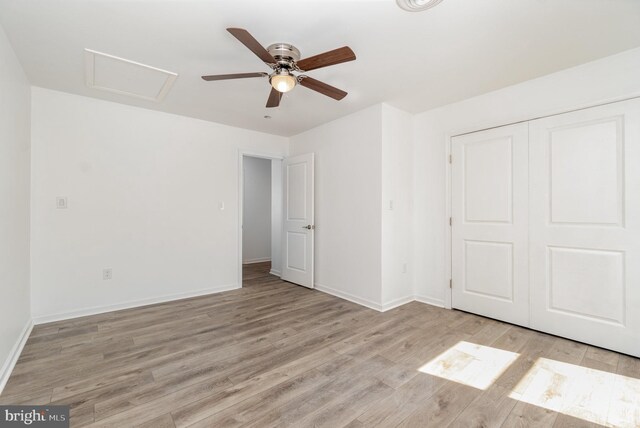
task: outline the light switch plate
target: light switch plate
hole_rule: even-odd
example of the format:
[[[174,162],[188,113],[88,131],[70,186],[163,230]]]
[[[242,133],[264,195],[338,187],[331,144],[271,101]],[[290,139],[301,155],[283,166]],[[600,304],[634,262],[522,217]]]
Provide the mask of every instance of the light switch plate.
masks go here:
[[[67,204],[67,197],[57,197],[56,200],[56,208],[59,209],[66,209],[68,205]]]

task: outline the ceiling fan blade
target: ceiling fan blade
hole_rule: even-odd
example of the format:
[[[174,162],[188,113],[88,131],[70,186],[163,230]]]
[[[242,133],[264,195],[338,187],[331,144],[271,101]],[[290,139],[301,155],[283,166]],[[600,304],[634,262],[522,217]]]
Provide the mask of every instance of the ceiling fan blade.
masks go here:
[[[238,73],[234,74],[212,75],[202,76],[202,79],[206,81],[226,80],[233,79],[250,78],[267,76],[269,74],[262,72],[257,72],[255,73]]]
[[[297,61],[297,66],[303,71],[308,71],[332,65],[355,60],[356,58],[355,53],[347,46],[345,46],[340,48]]]
[[[282,93],[273,88],[272,87],[266,106],[267,108],[278,107],[280,103],[282,97]]]
[[[307,88],[318,92],[334,99],[339,100],[343,99],[347,94],[346,92],[322,82],[313,78],[305,76],[301,77],[299,84]]]
[[[231,33],[235,37],[264,62],[270,64],[275,64],[276,62],[275,58],[247,31],[243,29],[239,28],[227,28],[227,31]]]

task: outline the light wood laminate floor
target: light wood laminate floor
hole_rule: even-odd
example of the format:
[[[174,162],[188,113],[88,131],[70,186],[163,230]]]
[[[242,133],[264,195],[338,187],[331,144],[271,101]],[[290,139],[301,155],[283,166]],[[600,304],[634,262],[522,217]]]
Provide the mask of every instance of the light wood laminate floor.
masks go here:
[[[268,274],[268,263],[246,266],[244,288],[234,291],[36,326],[0,399],[1,404],[63,404],[71,406],[71,426],[220,427],[324,426],[329,427],[427,427],[599,426],[640,426],[640,363],[638,359],[458,311],[445,310],[416,302],[382,313],[315,291],[287,283]]]

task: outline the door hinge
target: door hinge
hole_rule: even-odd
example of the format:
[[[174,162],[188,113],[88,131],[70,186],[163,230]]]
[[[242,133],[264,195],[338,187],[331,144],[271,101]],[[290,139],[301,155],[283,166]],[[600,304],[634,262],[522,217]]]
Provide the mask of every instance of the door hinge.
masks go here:
[[[452,164],[452,155],[449,155],[449,163]]]
[[[449,288],[452,289],[452,279],[450,279],[449,284]]]
[[[452,216],[451,218],[450,216],[449,221],[450,226],[452,226]]]

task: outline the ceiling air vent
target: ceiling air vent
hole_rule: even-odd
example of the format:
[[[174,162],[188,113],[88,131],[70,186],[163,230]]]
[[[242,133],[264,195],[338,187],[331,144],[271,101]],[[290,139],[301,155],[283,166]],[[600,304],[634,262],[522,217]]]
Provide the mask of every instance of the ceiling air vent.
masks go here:
[[[396,0],[398,6],[405,10],[415,12],[419,11],[423,11],[434,7],[444,0]]]

